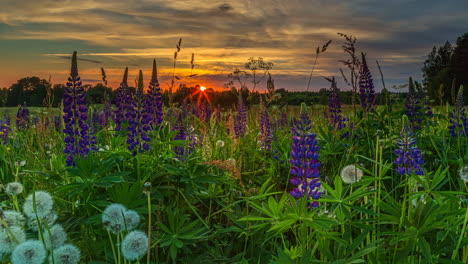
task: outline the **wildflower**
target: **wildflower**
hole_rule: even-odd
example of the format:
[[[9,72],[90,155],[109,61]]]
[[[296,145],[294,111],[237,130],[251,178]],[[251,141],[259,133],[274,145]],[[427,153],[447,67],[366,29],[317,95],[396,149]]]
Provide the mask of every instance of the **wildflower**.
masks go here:
[[[152,77],[149,86],[148,94],[147,95],[145,108],[146,106],[146,110],[149,116],[149,125],[153,128],[161,126],[163,119],[163,104],[161,91],[157,77],[157,73],[156,60],[153,60],[153,64]]]
[[[67,239],[67,235],[65,231],[61,225],[59,224],[55,224],[48,230],[43,230],[43,232],[42,232],[45,245],[46,249],[55,248],[59,247],[63,245]]]
[[[352,184],[360,181],[363,175],[363,171],[355,165],[347,165],[349,166],[345,166],[341,171],[340,175],[343,182],[347,184]]]
[[[132,151],[132,155],[136,156],[137,152],[141,152],[149,150],[149,143],[150,139],[146,133],[151,129],[149,123],[150,119],[145,108],[145,105],[143,89],[143,77],[141,69],[139,73],[137,92],[134,99],[132,102],[132,106],[128,113],[128,120],[129,126],[127,127],[128,135],[127,141],[128,146],[128,150]]]
[[[22,167],[26,165],[26,160],[20,160],[22,161],[17,161],[15,162],[15,166],[20,167]]]
[[[11,256],[11,260],[12,264],[38,264],[43,263],[46,257],[46,252],[43,245],[41,241],[35,240],[28,240],[23,242],[16,247],[13,251]]]
[[[0,213],[0,219],[3,219],[5,223],[6,223],[8,227],[13,227],[15,226],[20,227],[24,225],[25,220],[24,216],[20,213],[16,211],[12,210],[7,210]],[[0,225],[1,227],[1,223]]]
[[[329,123],[333,128],[334,130],[338,130],[346,127],[346,124],[344,123],[345,119],[341,114],[341,106],[340,99],[338,94],[338,90],[334,76],[331,80],[331,86],[329,94],[329,106],[328,113]]]
[[[124,214],[125,226],[126,224],[126,230],[129,231],[134,229],[139,225],[140,221],[140,217],[138,213],[136,211],[132,210],[126,210]]]
[[[241,93],[239,96],[237,108],[237,114],[236,118],[234,122],[234,129],[236,138],[242,137],[245,135],[247,127],[246,128],[247,122],[247,109],[243,101]]]
[[[86,122],[88,111],[86,104],[86,95],[80,78],[78,72],[76,50],[72,57],[71,71],[63,97],[63,117],[65,128],[63,131],[66,135],[65,140],[65,147],[64,152],[67,156],[66,161],[67,166],[74,166],[75,162],[74,160],[77,155],[85,157],[90,150],[90,138],[88,132],[88,126]]]
[[[11,182],[6,185],[5,192],[9,195],[18,195],[22,193],[23,191],[23,185],[21,183],[17,182]]]
[[[62,131],[62,124],[60,116],[55,116],[55,114],[53,118],[54,122],[55,130],[58,132]]]
[[[114,121],[116,125],[115,130],[119,131],[122,130],[122,123],[126,120],[128,120],[129,111],[131,111],[132,97],[131,91],[127,83],[128,72],[128,68],[126,68],[124,74],[122,82],[120,83],[120,87],[117,89],[116,94],[115,103],[116,107],[114,115]]]
[[[184,124],[182,114],[181,114],[172,130],[174,131],[178,131],[178,133],[174,136],[173,140],[185,140],[189,139],[189,136]],[[177,158],[179,159],[183,159],[190,154],[193,150],[192,146],[188,145],[190,146],[176,146],[173,148]]]
[[[56,213],[52,212],[50,212],[50,213],[41,219],[41,225],[44,226],[47,221],[47,226],[51,226],[54,224],[58,217]],[[38,224],[37,219],[35,216],[31,218],[29,216],[28,219],[28,227],[34,231],[37,232],[39,229],[39,222]]]
[[[261,146],[261,150],[267,151],[271,151],[271,147],[272,139],[273,138],[271,129],[270,120],[268,113],[268,110],[264,104],[262,99],[260,99],[260,107],[261,111],[260,118],[261,143],[260,141]]]
[[[16,124],[17,128],[19,131],[27,129],[29,126],[29,111],[26,105],[26,103],[22,104],[24,105],[20,105],[16,115]]]
[[[140,259],[143,255],[144,256],[148,248],[148,238],[146,234],[140,231],[132,231],[126,236],[122,242],[122,246],[121,247],[124,258],[131,261]]]
[[[152,186],[151,182],[145,182],[144,185],[144,192],[147,193],[151,192]]]
[[[458,92],[455,103],[454,108],[454,109],[450,115],[450,121],[451,125],[448,127],[450,133],[452,137],[456,137],[458,135],[465,137],[467,137],[468,135],[468,118],[465,111],[465,108],[463,100],[463,86],[461,86]]]
[[[462,181],[466,183],[468,182],[468,166],[466,166],[462,167],[459,171],[459,175]]]
[[[364,112],[370,112],[373,108],[375,104],[375,92],[374,88],[373,81],[370,71],[367,64],[366,59],[364,54],[362,54],[362,67],[359,79],[359,83],[360,101]]]
[[[116,234],[124,230],[125,228],[125,222],[124,215],[126,211],[126,209],[123,205],[119,204],[110,204],[104,211],[102,215],[102,222],[105,228],[106,229],[114,234]]]
[[[221,148],[224,147],[225,143],[225,142],[221,140],[217,140],[216,142],[216,146],[217,148]]]
[[[407,121],[408,117],[404,116],[403,121],[403,128],[401,134],[401,139],[398,139],[397,143],[398,147],[394,152],[397,156],[394,162],[397,166],[396,170],[398,174],[403,175],[413,173],[417,175],[425,175],[421,167],[424,162],[422,158],[421,151],[415,146],[416,142],[416,138],[412,138],[413,134]]]
[[[79,263],[81,253],[79,249],[75,246],[70,244],[66,244],[54,250],[54,260],[55,264],[75,264]],[[52,263],[52,256],[50,256],[49,259],[49,263]]]
[[[41,218],[45,217],[51,213],[53,202],[52,196],[47,192],[43,191],[37,191],[33,194],[31,194],[27,197],[23,206],[24,213],[30,218],[34,218],[36,217]],[[33,204],[33,200],[35,201],[35,205]]]
[[[317,146],[316,135],[310,131],[311,127],[311,122],[309,117],[302,105],[301,110],[300,119],[296,121],[293,131],[291,157],[290,163],[293,166],[289,173],[294,176],[289,181],[298,187],[293,188],[290,194],[296,198],[307,197],[308,200],[313,199],[315,200],[320,198],[321,194],[319,188],[321,185],[319,177],[320,176],[319,169],[320,165],[317,152],[320,148]],[[310,203],[309,208],[314,208],[318,206],[317,200]]]
[[[0,228],[0,255],[4,254],[8,254],[11,253],[18,244],[24,242],[26,239],[26,234],[23,228],[22,228],[18,226],[10,226],[8,231],[6,228]]]

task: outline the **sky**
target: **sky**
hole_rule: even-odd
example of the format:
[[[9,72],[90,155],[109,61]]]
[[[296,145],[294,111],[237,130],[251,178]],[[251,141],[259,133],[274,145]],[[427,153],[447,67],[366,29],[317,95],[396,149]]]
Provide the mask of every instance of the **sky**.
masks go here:
[[[356,47],[359,52],[365,52],[378,91],[382,88],[382,81],[376,63],[380,63],[387,88],[405,83],[410,76],[421,81],[421,68],[426,57],[433,47],[443,45],[447,40],[454,44],[457,37],[468,31],[466,27],[468,23],[466,0],[437,1],[433,0],[395,0],[389,1],[367,0],[246,0],[232,1],[202,0],[72,0],[0,0],[0,87],[8,87],[19,79],[28,76],[36,76],[46,79],[51,78],[52,83],[65,83],[70,71],[70,60],[72,52],[77,50],[79,72],[84,83],[95,84],[101,82],[101,67],[105,68],[110,87],[117,88],[121,80],[125,67],[129,67],[129,80],[136,80],[139,69],[143,70],[145,83],[149,82],[153,58],[157,60],[159,77],[162,89],[168,89],[173,73],[174,54],[178,40],[182,37],[182,45],[177,59],[175,75],[179,77],[175,84],[201,85],[216,88],[223,88],[228,81],[227,75],[237,68],[242,69],[250,57],[262,57],[265,61],[274,63],[271,73],[276,87],[294,91],[305,90],[314,63],[316,47],[333,40],[328,49],[318,57],[311,84],[311,90],[330,87],[324,77],[336,76],[340,90],[350,89],[342,80],[340,68],[347,72],[340,60],[346,60],[347,56],[342,49],[344,39],[336,34],[340,32],[357,37]],[[257,86],[258,91],[265,90],[266,84],[262,83]],[[195,66],[192,72],[190,63],[193,52]]]

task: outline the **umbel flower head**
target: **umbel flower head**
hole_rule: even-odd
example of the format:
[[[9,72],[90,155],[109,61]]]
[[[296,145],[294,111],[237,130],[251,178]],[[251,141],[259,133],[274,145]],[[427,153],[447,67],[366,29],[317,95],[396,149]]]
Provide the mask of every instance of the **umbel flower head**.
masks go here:
[[[23,206],[24,214],[30,218],[37,218],[35,217],[41,218],[45,217],[50,214],[53,206],[53,201],[52,197],[48,192],[44,191],[36,191],[35,193],[28,195]]]
[[[125,259],[132,261],[139,259],[144,256],[148,248],[148,238],[146,234],[140,231],[132,231],[126,236],[122,242],[122,246],[121,247],[122,251],[122,255],[123,255]]]
[[[340,175],[343,182],[347,184],[352,184],[360,181],[363,175],[363,171],[355,165],[346,165],[341,171]]]
[[[20,243],[24,242],[26,239],[26,234],[23,228],[18,226],[10,226],[8,231],[6,228],[0,228],[0,257],[2,254],[7,255],[5,254],[10,254],[16,246]]]
[[[11,195],[18,195],[22,193],[23,191],[23,185],[21,183],[17,182],[11,182],[7,184],[5,190],[6,194]]]
[[[54,260],[55,264],[75,264],[79,263],[81,253],[79,249],[75,246],[70,244],[66,244],[54,250]],[[53,263],[52,260],[52,256],[50,256],[49,259],[49,263]]]
[[[46,251],[41,241],[35,240],[28,240],[16,246],[11,256],[11,260],[12,264],[39,264],[43,263],[46,257]]]
[[[290,194],[296,198],[307,197],[308,200],[315,200],[320,198],[321,194],[319,188],[321,185],[319,178],[320,174],[319,170],[320,164],[318,160],[318,153],[319,147],[316,140],[316,134],[311,132],[311,120],[305,109],[304,103],[301,107],[300,119],[296,121],[295,125],[292,130],[293,134],[291,152],[291,157],[290,162],[292,166],[290,173],[292,176],[290,182],[298,187],[293,188]],[[309,206],[309,208],[314,208],[318,206],[318,201],[312,201]]]

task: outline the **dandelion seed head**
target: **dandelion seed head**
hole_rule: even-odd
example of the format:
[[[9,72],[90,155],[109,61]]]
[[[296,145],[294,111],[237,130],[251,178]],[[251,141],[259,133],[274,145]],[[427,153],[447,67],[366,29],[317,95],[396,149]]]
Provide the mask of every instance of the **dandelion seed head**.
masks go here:
[[[123,205],[119,204],[110,204],[104,211],[102,217],[102,222],[105,228],[111,232],[115,234],[119,233],[125,229],[124,215],[127,210],[126,209]]]
[[[79,263],[80,258],[81,254],[80,249],[75,246],[70,244],[66,244],[54,250],[54,260],[55,264],[75,264]],[[52,259],[50,255],[49,259],[49,263],[52,263]]]
[[[54,224],[58,217],[56,213],[52,212],[42,218],[41,224],[44,225],[45,222],[43,221],[46,221],[48,226],[52,226]],[[35,217],[33,218],[28,218],[28,227],[34,231],[36,232],[39,230],[39,226],[36,218]]]
[[[9,227],[11,234],[9,233],[7,229],[4,228],[0,230],[0,255],[3,254],[7,254],[11,253],[17,244],[20,243],[24,242],[26,239],[26,235],[24,231],[21,227],[15,226],[11,227]]]
[[[5,221],[9,228],[10,227],[17,226],[19,227],[24,225],[25,221],[25,220],[24,216],[20,213],[16,211],[12,210],[5,210],[7,211],[3,211],[2,215],[0,217],[1,218]]]
[[[52,197],[48,192],[42,191],[37,191],[33,194],[31,194],[27,197],[23,206],[24,213],[29,217],[31,218],[35,218],[36,214],[34,208],[33,197],[35,200],[35,205],[37,213],[37,218],[41,218],[45,217],[50,214],[53,206],[53,201]],[[34,195],[35,197],[32,196]]]
[[[355,165],[347,165],[349,166],[345,166],[341,171],[340,175],[343,182],[347,184],[352,184],[360,181],[363,176],[363,171]]]
[[[43,263],[46,257],[46,252],[43,245],[41,241],[35,240],[30,240],[23,242],[15,247],[11,256],[11,260],[12,264],[34,264]]]
[[[50,230],[45,230],[42,232],[45,244],[46,249],[55,248],[57,248],[63,245],[67,239],[67,235],[65,231],[61,225],[60,224],[56,224],[51,227]]]
[[[126,259],[131,261],[136,260],[142,257],[146,252],[148,248],[148,238],[146,234],[140,231],[132,231],[126,236],[122,242],[122,254]]]
[[[18,195],[22,193],[23,191],[23,185],[21,183],[17,182],[12,182],[7,184],[5,190],[6,194],[11,195]]]
[[[221,140],[217,140],[216,142],[216,146],[219,148],[220,148],[224,147],[225,143],[225,142]]]
[[[468,165],[467,165],[463,167],[459,170],[459,175],[463,182],[468,183]]]
[[[125,223],[128,231],[135,229],[139,224],[140,222],[140,217],[138,213],[136,211],[132,210],[126,210],[124,214],[125,219]]]

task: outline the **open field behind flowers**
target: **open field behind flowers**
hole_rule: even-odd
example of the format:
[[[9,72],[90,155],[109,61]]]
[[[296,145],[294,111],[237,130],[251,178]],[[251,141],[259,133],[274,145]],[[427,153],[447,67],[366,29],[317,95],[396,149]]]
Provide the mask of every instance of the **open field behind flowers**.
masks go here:
[[[219,109],[206,102],[167,107],[163,105],[155,65],[150,85],[143,84],[141,77],[135,93],[129,91],[125,72],[115,102],[97,106],[86,105],[75,54],[62,108],[17,108],[1,109],[0,177],[2,186],[0,197],[0,263],[308,263],[468,263],[468,237],[466,233],[468,218],[468,126],[462,96],[458,96],[456,105],[434,108],[424,103],[418,91],[410,91],[406,105],[376,105],[370,73],[363,71],[360,84],[360,104],[341,108],[334,79],[329,90],[329,106],[280,107],[269,103],[267,93],[259,105],[248,105],[240,94],[236,110]]]

